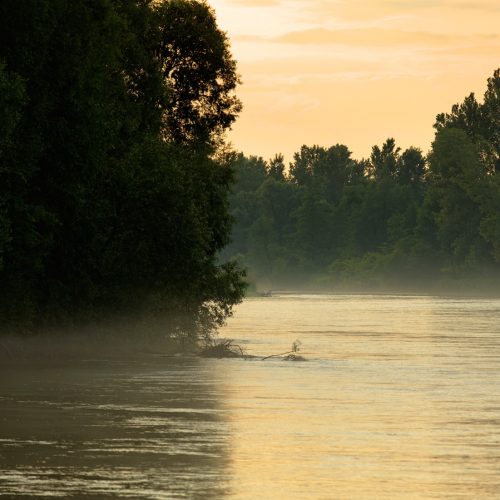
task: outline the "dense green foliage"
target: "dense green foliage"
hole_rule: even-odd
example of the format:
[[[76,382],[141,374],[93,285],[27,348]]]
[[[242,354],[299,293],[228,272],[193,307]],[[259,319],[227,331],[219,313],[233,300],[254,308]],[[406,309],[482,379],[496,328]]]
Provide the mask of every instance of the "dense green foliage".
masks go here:
[[[21,0],[0,3],[0,320],[4,331],[14,328],[27,331],[54,324],[92,320],[107,315],[135,311],[160,313],[170,320],[170,331],[206,333],[222,323],[243,292],[242,271],[234,264],[217,265],[217,254],[227,242],[231,224],[227,196],[233,173],[226,158],[217,152],[224,132],[234,120],[240,106],[233,94],[238,79],[225,34],[217,26],[213,12],[203,1],[189,0]]]
[[[435,126],[436,134],[429,156],[412,147],[402,152],[390,138],[381,147],[374,146],[369,160],[355,160],[346,146],[338,144],[329,148],[304,146],[294,156],[287,173],[281,155],[266,163],[261,157],[236,157],[237,179],[231,198],[232,212],[238,222],[233,232],[233,242],[225,251],[225,256],[235,256],[249,268],[251,277],[259,289],[301,287],[361,290],[375,289],[412,290],[452,289],[481,287],[500,292],[500,69],[489,80],[483,103],[478,103],[472,93],[463,103],[453,106],[451,113],[438,115]]]

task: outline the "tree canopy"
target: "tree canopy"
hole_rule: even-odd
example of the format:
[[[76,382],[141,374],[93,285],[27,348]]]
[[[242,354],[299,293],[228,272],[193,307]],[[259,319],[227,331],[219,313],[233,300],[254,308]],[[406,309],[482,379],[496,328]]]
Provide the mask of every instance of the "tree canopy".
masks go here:
[[[243,272],[232,263],[220,265],[216,256],[228,241],[231,222],[227,197],[233,174],[229,162],[215,152],[241,107],[233,92],[239,80],[226,36],[217,26],[215,14],[203,0],[166,0],[160,3],[143,0],[23,0],[0,4],[0,283],[0,318],[5,331],[13,327],[27,332],[62,322],[73,323],[131,311],[160,313],[170,320],[171,331],[205,333],[222,323],[243,294]]]
[[[402,151],[393,138],[373,147],[369,159],[354,160],[347,146],[339,144],[330,147],[304,146],[294,155],[287,172],[280,154],[267,162],[260,158],[239,156],[236,163],[236,183],[231,196],[232,213],[237,220],[231,245],[224,251],[225,256],[235,256],[248,267],[251,279],[262,289],[277,288],[299,288],[351,290],[411,290],[415,291],[488,289],[498,294],[500,273],[500,200],[499,165],[500,69],[488,81],[484,99],[480,103],[472,93],[447,113],[438,114],[435,125],[436,135],[430,152],[426,155],[414,146]]]

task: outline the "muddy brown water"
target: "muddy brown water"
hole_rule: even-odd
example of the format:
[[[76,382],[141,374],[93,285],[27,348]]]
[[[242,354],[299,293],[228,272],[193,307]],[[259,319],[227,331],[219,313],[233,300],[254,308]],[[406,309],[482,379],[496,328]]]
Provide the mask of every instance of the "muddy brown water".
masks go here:
[[[301,363],[269,360],[216,359],[146,356],[125,361],[88,359],[56,366],[0,368],[0,497],[174,498],[361,498],[500,498],[500,300],[407,296],[296,295],[247,299],[220,334],[235,339],[250,355],[263,356],[287,351],[297,338],[302,342],[300,354],[308,360]]]

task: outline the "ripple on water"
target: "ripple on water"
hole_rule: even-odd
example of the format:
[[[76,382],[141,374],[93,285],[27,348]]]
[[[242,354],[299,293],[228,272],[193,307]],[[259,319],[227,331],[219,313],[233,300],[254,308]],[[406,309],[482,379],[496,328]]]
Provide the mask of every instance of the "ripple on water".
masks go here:
[[[170,498],[498,498],[500,455],[500,300],[473,300],[417,296],[309,296],[257,298],[243,302],[221,334],[245,346],[248,353],[263,356],[287,351],[295,339],[300,338],[307,363],[289,363],[278,360],[151,359],[151,363],[99,364],[0,373],[0,496],[64,497],[85,494],[96,497]]]

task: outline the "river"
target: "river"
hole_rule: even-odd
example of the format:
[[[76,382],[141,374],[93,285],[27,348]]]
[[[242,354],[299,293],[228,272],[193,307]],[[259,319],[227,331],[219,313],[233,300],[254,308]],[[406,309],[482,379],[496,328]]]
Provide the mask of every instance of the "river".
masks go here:
[[[86,360],[66,366],[0,369],[0,497],[42,497],[199,498],[332,499],[447,498],[500,498],[500,299],[472,299],[423,296],[330,295],[285,295],[245,300],[221,332],[221,336],[231,338],[250,354],[262,357],[287,351],[295,340],[299,338],[304,362],[251,359],[203,359],[195,357],[151,357],[125,361]]]

